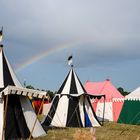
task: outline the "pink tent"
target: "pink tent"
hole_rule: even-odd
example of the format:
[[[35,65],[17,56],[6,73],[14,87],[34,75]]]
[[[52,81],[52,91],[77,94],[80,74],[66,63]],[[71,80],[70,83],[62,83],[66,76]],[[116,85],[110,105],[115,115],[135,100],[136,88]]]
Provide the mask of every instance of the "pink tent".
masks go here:
[[[109,79],[108,79],[103,82],[93,82],[87,81],[84,87],[85,87],[85,88],[87,92],[87,93],[92,94],[101,95],[99,94],[104,94],[106,95],[105,106],[104,118],[107,120],[117,122],[118,118],[124,102],[124,96],[122,96],[120,92],[113,86]],[[94,100],[93,98],[92,103],[92,104],[97,116],[100,118],[104,117],[103,116],[103,112],[104,104],[103,99],[98,100],[96,99]]]

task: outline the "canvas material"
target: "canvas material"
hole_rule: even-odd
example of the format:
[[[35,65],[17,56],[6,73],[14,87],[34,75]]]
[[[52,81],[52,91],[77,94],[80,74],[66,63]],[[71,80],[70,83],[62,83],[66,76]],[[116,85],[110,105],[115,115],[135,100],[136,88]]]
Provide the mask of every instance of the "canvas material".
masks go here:
[[[140,101],[135,101],[125,100],[123,107],[118,120],[119,123],[131,124],[136,125],[140,125],[140,110],[139,105],[140,107]]]
[[[75,73],[74,74],[76,84],[77,90],[80,96],[81,95],[85,93],[85,91],[83,89],[82,85],[81,85],[80,81]]]
[[[46,117],[43,121],[42,124],[45,126],[49,125],[53,126],[62,127],[85,127],[85,110],[86,110],[92,114],[93,113],[93,115],[89,115],[89,117],[93,123],[93,121],[94,121],[93,125],[100,126],[100,124],[97,120],[96,116],[94,112],[91,108],[92,108],[91,103],[89,105],[90,100],[87,100],[86,103],[86,109],[84,109],[85,103],[84,99],[83,101],[83,95],[86,99],[88,95],[87,95],[85,90],[78,77],[72,68],[69,72],[62,85],[58,91],[58,93],[56,94],[52,103],[52,105],[49,112]],[[55,104],[54,99],[55,101],[58,96],[59,100],[57,98],[57,102],[59,102]],[[95,120],[92,120],[92,118],[93,116]],[[99,123],[96,123],[97,122]]]
[[[85,93],[85,91],[81,83],[80,82],[80,81],[77,76],[73,70],[72,68],[69,73],[65,79],[62,85],[58,91],[57,95],[58,94],[62,94],[61,95],[67,94],[68,96],[69,94],[75,96],[79,96]]]
[[[46,116],[48,113],[52,105],[52,103],[46,103],[48,104],[43,104],[43,106],[42,115]]]
[[[0,139],[2,139],[2,135],[3,125],[3,114],[4,106],[4,102],[2,98],[0,98]]]
[[[84,87],[85,87],[86,91],[90,94],[95,94],[99,95],[101,94],[105,94],[106,97],[105,102],[105,106],[106,106],[109,108],[108,111],[106,107],[106,111],[105,116],[108,120],[116,122],[117,121],[119,116],[122,109],[123,104],[124,102],[124,98],[111,82],[111,81],[107,79],[103,82],[93,82],[87,81]],[[94,100],[93,98],[92,105],[93,107],[96,112],[99,117],[103,116],[102,111],[103,113],[103,106],[104,98],[103,98],[99,100]],[[112,114],[110,109],[110,108],[112,108]],[[97,112],[97,108],[98,106],[98,110]],[[111,104],[112,101],[112,106]],[[111,105],[106,105],[109,104]]]
[[[18,80],[9,62],[6,56],[5,57],[6,61],[9,68],[10,72],[11,75],[15,85],[18,87],[22,87],[22,86]]]
[[[93,127],[94,126],[99,127],[100,125],[98,120],[96,120],[98,119],[94,117],[97,115],[95,115],[91,106],[88,99],[86,97],[85,99],[85,105],[86,111],[89,117],[90,121]]]
[[[69,100],[68,112],[67,117],[67,122],[66,126],[71,127],[83,127],[81,120],[81,115],[79,109],[79,98],[75,97],[70,97]]]
[[[124,103],[124,101],[122,102],[123,101],[119,102],[113,102],[113,121],[116,122],[117,122],[121,111]]]
[[[140,102],[140,87],[138,87],[138,88],[126,96],[125,95],[125,100],[139,100]]]
[[[67,80],[61,93],[59,94],[70,94],[69,91],[70,91],[71,79],[72,72],[71,70],[69,76]]]
[[[0,88],[4,88],[4,84],[3,75],[3,62],[2,51],[0,47]]]
[[[18,80],[14,72],[2,50],[2,48],[0,48],[0,75],[1,75],[3,76],[1,77],[0,78],[0,86],[3,87],[7,86],[8,85],[12,85],[17,87],[21,87],[21,85]],[[34,122],[36,118],[36,115],[33,109],[32,108],[31,104],[28,99],[25,98],[27,97],[21,97],[22,99],[20,103],[21,103],[22,108],[24,117],[26,121],[26,123],[27,123],[30,130],[30,132],[32,128],[31,122]],[[31,136],[36,137],[43,135],[45,135],[46,134],[41,125],[38,120],[37,123],[35,127],[35,130],[33,131],[33,135]],[[1,82],[6,80],[6,78],[7,77],[11,78],[10,79],[10,81],[6,81],[6,85],[5,86],[4,81],[3,83]],[[8,73],[5,72],[7,71],[1,71],[5,68],[7,69]],[[2,108],[0,109],[4,110]],[[6,77],[2,77],[5,76],[6,76]],[[2,104],[0,105],[2,106]],[[3,75],[2,74],[3,72]],[[10,75],[7,75],[8,74]]]
[[[112,102],[107,102],[106,101],[105,106],[104,119],[106,120],[113,121],[113,113]],[[98,102],[96,110],[96,114],[99,118],[103,118],[103,113],[104,103],[102,102]]]
[[[6,118],[5,123],[6,123],[5,128],[5,138],[6,140],[9,139],[17,139],[21,138],[25,139],[29,137],[30,133],[29,128],[28,130],[27,124],[25,120],[21,106],[20,100],[20,96],[16,96],[11,94],[12,95],[5,96],[5,101],[8,100],[8,102],[6,114],[7,118],[6,116],[5,120]]]
[[[59,100],[58,104],[54,117],[53,117],[51,125],[54,126],[61,127],[65,127],[66,126],[67,116],[68,108],[68,104],[69,100],[67,96],[62,96]]]
[[[85,127],[85,116],[84,107],[84,103],[83,105],[84,101],[83,103],[84,98],[85,97],[81,96],[79,102],[79,106],[80,116],[83,127]]]
[[[37,116],[36,115],[34,111],[28,98],[26,97],[20,96],[20,100],[22,108],[22,110],[24,114],[25,119],[28,127],[30,131],[31,132],[33,128],[33,126]],[[32,135],[34,137],[38,137],[46,134],[44,130],[41,126],[39,120],[37,120],[37,121],[34,128]]]

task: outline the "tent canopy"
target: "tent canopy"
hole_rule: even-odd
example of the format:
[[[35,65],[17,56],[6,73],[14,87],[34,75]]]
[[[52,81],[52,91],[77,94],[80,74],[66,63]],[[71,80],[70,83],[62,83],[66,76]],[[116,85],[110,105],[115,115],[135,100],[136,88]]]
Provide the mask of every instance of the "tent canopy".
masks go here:
[[[0,96],[7,95],[11,95],[9,94],[16,95],[29,96],[33,97],[42,98],[45,96],[46,96],[46,92],[37,90],[30,89],[19,87],[11,86],[7,86],[5,89],[0,92]]]

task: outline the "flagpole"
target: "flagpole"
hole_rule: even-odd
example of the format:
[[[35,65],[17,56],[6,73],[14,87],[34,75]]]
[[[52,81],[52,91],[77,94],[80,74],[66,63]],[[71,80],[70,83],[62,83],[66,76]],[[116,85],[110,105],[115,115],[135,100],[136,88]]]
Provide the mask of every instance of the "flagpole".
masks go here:
[[[0,47],[4,47],[3,46],[1,43],[3,38],[3,27],[2,25],[0,32]]]
[[[72,65],[73,61],[73,56],[71,54],[68,58],[68,65],[72,67],[70,68],[73,68],[73,63]]]

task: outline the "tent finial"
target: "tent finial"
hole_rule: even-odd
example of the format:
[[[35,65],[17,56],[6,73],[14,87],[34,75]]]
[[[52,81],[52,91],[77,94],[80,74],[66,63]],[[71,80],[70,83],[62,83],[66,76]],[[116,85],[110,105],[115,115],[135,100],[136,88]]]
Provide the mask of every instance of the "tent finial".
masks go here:
[[[3,44],[0,44],[0,47],[3,48]]]
[[[2,42],[3,36],[3,27],[1,27],[0,34],[0,42]]]
[[[73,67],[73,63],[72,65],[73,61],[72,58],[73,60],[73,56],[71,54],[68,58],[68,66],[69,64],[72,68]]]
[[[3,36],[3,25],[0,30],[0,42],[2,42]],[[1,49],[3,46],[3,44],[0,44]]]

